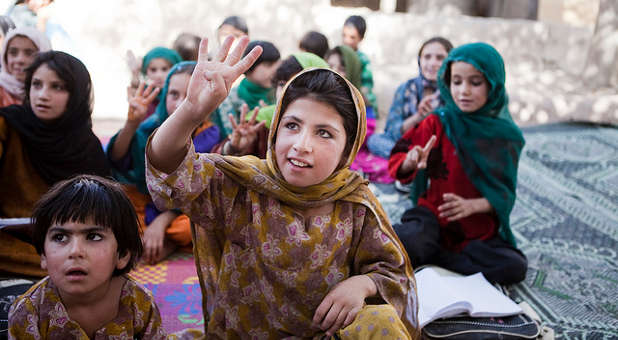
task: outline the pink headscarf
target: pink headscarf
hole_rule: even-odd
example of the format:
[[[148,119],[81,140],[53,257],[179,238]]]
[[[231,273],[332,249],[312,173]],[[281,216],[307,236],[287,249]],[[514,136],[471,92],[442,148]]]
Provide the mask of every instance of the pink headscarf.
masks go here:
[[[16,36],[22,36],[31,40],[38,49],[38,52],[43,52],[51,50],[51,44],[49,40],[45,35],[45,34],[32,27],[22,26],[9,31],[6,35],[2,44],[0,66],[1,64],[0,75],[0,86],[10,93],[21,98],[24,96],[24,83],[18,80],[12,75],[8,73],[7,60],[8,43]]]

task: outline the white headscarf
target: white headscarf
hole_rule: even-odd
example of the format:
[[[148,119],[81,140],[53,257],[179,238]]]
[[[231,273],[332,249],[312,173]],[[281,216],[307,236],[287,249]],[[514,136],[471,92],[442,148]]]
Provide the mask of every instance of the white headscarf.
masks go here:
[[[32,27],[23,26],[11,30],[7,33],[2,44],[0,66],[1,64],[0,75],[0,85],[8,92],[23,99],[24,93],[24,83],[18,80],[12,75],[8,73],[7,59],[8,45],[13,38],[17,36],[22,36],[31,40],[38,49],[38,52],[43,52],[51,50],[51,43],[45,34]]]

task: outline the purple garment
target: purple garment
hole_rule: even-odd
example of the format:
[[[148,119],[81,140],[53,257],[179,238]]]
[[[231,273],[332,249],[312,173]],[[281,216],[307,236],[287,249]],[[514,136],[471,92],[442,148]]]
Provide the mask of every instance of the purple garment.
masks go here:
[[[215,145],[220,142],[220,136],[219,129],[215,124],[200,133],[193,138],[193,142],[196,152],[201,153],[206,153],[210,152]],[[163,212],[158,210],[152,202],[151,202],[146,205],[145,210],[145,221],[146,225],[150,225],[157,216]],[[126,157],[122,159],[126,162],[130,161],[130,157]],[[182,213],[178,210],[177,213],[179,215]]]

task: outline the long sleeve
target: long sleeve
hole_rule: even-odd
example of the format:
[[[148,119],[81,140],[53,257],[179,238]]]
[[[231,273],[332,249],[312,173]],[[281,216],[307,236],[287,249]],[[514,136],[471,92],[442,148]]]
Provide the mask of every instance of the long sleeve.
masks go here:
[[[8,322],[8,339],[13,340],[37,340],[42,339],[38,326],[39,323],[38,312],[37,308],[29,298],[23,298],[16,301],[11,307],[9,311]]]

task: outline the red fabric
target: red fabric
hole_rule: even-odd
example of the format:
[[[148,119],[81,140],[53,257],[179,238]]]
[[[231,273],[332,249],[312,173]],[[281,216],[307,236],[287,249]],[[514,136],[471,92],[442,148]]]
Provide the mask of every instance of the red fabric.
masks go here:
[[[443,193],[453,193],[465,199],[483,197],[468,178],[457,155],[457,151],[449,140],[437,115],[430,115],[418,126],[406,132],[394,148],[389,161],[389,169],[390,175],[404,183],[410,182],[415,178],[416,172],[406,177],[397,176],[397,171],[405,159],[407,151],[418,145],[424,147],[432,135],[436,135],[437,139],[428,161],[427,173],[430,179],[430,185],[426,193],[419,198],[418,205],[426,207],[439,217],[438,208],[443,202]],[[497,231],[497,221],[495,215],[491,213],[480,213],[471,215],[458,221],[449,223],[445,218],[438,218],[442,230],[441,235],[441,242],[448,250],[461,251],[469,241],[476,239],[486,240],[494,237]]]

